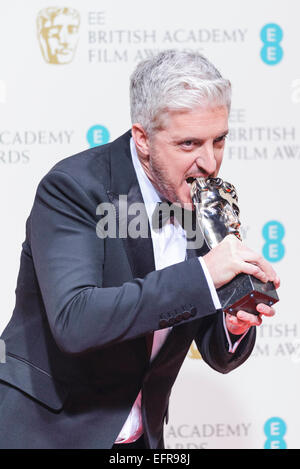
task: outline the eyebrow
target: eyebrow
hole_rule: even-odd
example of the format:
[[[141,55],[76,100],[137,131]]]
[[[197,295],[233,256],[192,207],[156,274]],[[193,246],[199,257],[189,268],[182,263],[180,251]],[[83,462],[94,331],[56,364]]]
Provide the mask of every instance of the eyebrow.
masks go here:
[[[188,136],[186,137],[176,137],[175,136],[174,141],[197,141],[201,142],[204,140],[194,136]],[[227,130],[221,133],[214,137],[214,140],[220,138],[227,136],[229,132],[229,129],[227,129]]]
[[[228,135],[229,131],[229,129],[228,129],[216,137],[215,136],[215,140],[216,138],[220,138]]]

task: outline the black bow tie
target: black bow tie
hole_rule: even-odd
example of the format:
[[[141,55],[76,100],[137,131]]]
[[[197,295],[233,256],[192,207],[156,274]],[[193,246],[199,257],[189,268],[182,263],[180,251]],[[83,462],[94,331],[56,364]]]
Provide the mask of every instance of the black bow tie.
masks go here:
[[[167,201],[157,203],[154,211],[152,217],[152,226],[154,230],[161,229],[167,222],[174,223],[175,218],[178,222],[184,229],[189,226],[193,229],[195,229],[195,211],[187,210],[176,204]]]

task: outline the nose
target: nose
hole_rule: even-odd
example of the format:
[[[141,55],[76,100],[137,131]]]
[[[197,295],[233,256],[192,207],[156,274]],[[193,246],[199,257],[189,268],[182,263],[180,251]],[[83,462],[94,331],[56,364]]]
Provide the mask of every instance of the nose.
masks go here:
[[[62,46],[66,47],[68,44],[68,34],[66,26],[63,26],[60,30],[59,37],[59,41]]]
[[[206,173],[207,177],[213,174],[216,170],[217,164],[215,156],[214,151],[213,145],[209,144],[205,145],[204,145],[199,149],[200,153],[196,160],[197,167],[202,170],[201,171]]]

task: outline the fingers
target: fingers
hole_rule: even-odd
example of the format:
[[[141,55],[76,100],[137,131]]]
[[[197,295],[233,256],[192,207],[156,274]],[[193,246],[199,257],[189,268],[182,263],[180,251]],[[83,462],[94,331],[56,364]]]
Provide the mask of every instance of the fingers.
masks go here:
[[[240,269],[243,273],[251,275],[257,278],[263,282],[265,283],[268,281],[268,277],[264,271],[259,267],[255,265],[248,262],[243,262],[241,263],[241,267]]]
[[[276,290],[277,289],[280,287],[280,279],[277,274],[276,277],[274,281],[273,282]]]
[[[257,305],[256,310],[258,311],[259,315],[255,315],[241,310],[237,313],[237,317],[245,321],[250,321],[250,323],[253,319],[253,317],[255,318],[263,316],[266,316],[271,317],[275,315],[275,309],[269,306],[262,303],[261,303]]]
[[[254,276],[263,282],[272,281],[276,289],[280,287],[280,280],[277,274],[270,263],[262,256],[253,251],[241,243],[240,244],[240,254],[242,262],[242,272],[249,274]]]
[[[250,327],[255,326],[259,326],[263,320],[258,316],[254,316],[256,315],[246,313],[243,311],[239,311],[236,316],[231,315],[227,313],[226,316],[226,325],[229,332],[235,335],[240,335],[246,332]],[[247,315],[244,318],[244,313]]]
[[[267,305],[261,303],[257,305],[256,309],[259,313],[260,315],[264,315],[270,317],[274,316],[275,314],[275,309]]]
[[[260,255],[248,248],[244,246],[241,252],[242,259],[246,262],[251,264],[258,269],[251,274],[263,281],[271,281],[277,284],[281,283],[280,282],[279,278],[270,263],[267,261]],[[263,277],[266,280],[262,280]]]
[[[239,311],[236,316],[239,321],[240,321],[248,327],[257,326],[261,325],[262,321],[262,319],[260,315],[256,315],[243,311]]]
[[[237,274],[244,273],[254,276],[264,283],[268,281],[274,282],[275,288],[278,288],[280,284],[279,278],[270,263],[261,256],[247,247],[239,240],[234,235],[230,234],[225,237],[220,243],[203,256],[203,258],[216,288],[219,288],[233,279]]]
[[[237,316],[230,315],[228,312],[226,315],[226,322],[228,330],[233,334],[237,335],[242,334],[252,326],[260,326],[262,323],[262,317],[265,316],[271,317],[275,315],[275,309],[264,304],[258,304],[256,309],[260,315],[255,315],[242,310],[238,311]]]
[[[258,311],[259,315],[255,315],[242,310],[238,312],[236,316],[238,320],[243,321],[243,322],[248,324],[250,326],[249,327],[254,325],[257,326],[261,324],[262,322],[262,316],[266,316],[271,317],[275,315],[275,309],[264,304],[261,303],[257,305],[256,310]]]

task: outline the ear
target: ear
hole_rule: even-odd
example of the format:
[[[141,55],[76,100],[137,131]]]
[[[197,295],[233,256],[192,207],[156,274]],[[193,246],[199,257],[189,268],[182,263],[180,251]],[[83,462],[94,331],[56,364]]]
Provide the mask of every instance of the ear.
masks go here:
[[[134,140],[137,150],[140,156],[144,159],[148,159],[149,157],[149,139],[147,133],[141,124],[136,123],[132,125],[132,136]]]

